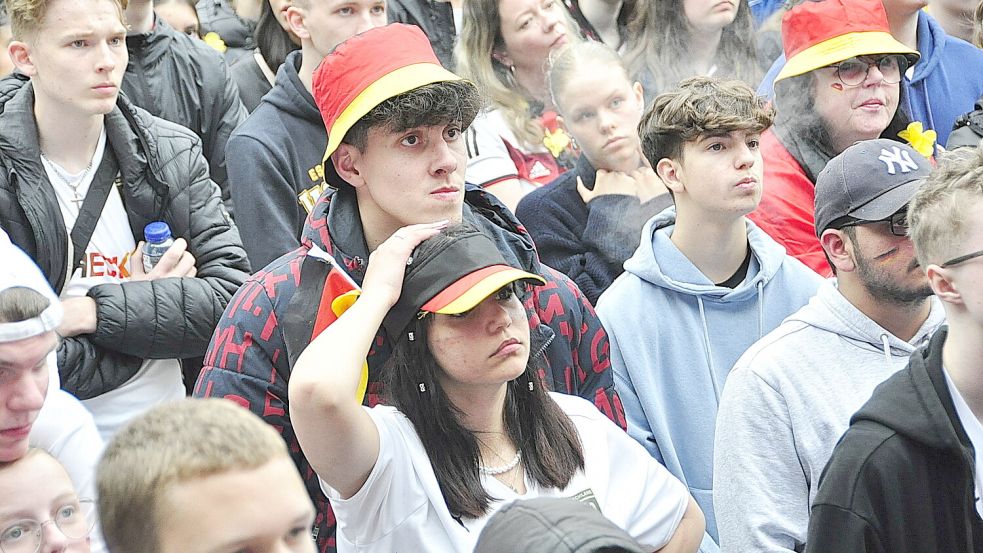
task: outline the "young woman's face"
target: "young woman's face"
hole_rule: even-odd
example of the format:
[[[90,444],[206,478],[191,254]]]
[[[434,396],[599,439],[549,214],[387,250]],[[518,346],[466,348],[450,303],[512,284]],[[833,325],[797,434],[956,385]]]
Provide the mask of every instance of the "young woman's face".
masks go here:
[[[689,24],[694,30],[706,32],[716,32],[731,24],[736,17],[739,3],[747,0],[683,0],[683,10]]]
[[[511,286],[506,286],[484,300],[473,309],[460,315],[447,315],[435,314],[428,333],[429,348],[442,369],[441,384],[450,394],[457,390],[470,390],[480,386],[497,387],[520,376],[524,372],[530,353],[529,345],[530,335],[527,314],[519,298],[514,294]]]
[[[565,22],[563,8],[557,0],[499,0],[500,29],[505,45],[505,51],[494,53],[503,64],[527,71],[543,71],[550,51],[567,43],[567,30]]]
[[[640,143],[637,128],[645,106],[641,86],[628,80],[623,69],[615,65],[590,62],[576,70],[576,75],[571,75],[556,99],[565,127],[578,143],[583,153],[595,168],[616,171],[630,171],[638,168],[642,161]]]
[[[0,507],[0,541],[5,551],[33,551],[37,537],[36,531],[39,524],[41,545],[39,552],[90,553],[88,535],[91,521],[85,515],[94,516],[88,505],[80,504],[72,483],[63,467],[49,455],[36,452],[0,472],[0,497],[5,498]]]

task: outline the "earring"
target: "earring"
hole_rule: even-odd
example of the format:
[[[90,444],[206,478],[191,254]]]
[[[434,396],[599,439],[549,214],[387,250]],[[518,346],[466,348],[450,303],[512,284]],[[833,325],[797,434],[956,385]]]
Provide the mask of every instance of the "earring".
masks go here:
[[[425,383],[421,382],[418,384],[419,392],[422,393],[426,393],[426,387]]]
[[[514,65],[508,65],[508,71],[505,75],[506,82],[509,87],[513,89],[517,89],[518,85],[516,77],[516,70]]]

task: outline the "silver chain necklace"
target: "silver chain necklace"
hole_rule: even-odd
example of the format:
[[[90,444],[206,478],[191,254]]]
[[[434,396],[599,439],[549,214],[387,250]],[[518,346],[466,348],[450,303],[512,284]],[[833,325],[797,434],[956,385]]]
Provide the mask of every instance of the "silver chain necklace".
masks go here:
[[[85,198],[79,194],[79,188],[86,179],[93,166],[94,157],[91,159],[80,177],[73,182],[72,177],[62,170],[62,168],[56,164],[41,151],[40,156],[52,170],[55,175],[72,191],[73,197],[70,201],[76,204],[76,208],[80,208]]]

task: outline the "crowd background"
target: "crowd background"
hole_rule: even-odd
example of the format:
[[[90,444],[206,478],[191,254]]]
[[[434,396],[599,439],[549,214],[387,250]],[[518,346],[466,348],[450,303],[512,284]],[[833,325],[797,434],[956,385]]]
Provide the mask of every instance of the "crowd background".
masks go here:
[[[0,551],[194,551],[355,551],[367,539],[378,552],[415,533],[438,550],[515,551],[553,530],[545,550],[572,536],[601,550],[734,552],[835,551],[900,550],[906,512],[874,492],[863,507],[846,499],[843,480],[855,477],[872,428],[928,437],[891,398],[938,393],[926,415],[958,460],[940,470],[910,443],[896,453],[928,464],[899,477],[921,490],[893,502],[937,501],[940,532],[919,534],[911,551],[983,551],[981,429],[973,424],[978,389],[962,364],[979,324],[958,290],[980,285],[978,274],[952,267],[976,260],[978,202],[980,140],[983,136],[983,0],[128,0],[0,0],[0,249]],[[427,334],[445,327],[422,317],[427,301],[412,280],[414,261],[443,260],[442,294],[461,286],[453,232],[437,254],[426,246],[442,228],[417,228],[441,220],[459,222],[489,243],[474,250],[517,273],[459,311],[430,310],[446,317],[488,312],[495,301],[528,333],[529,350],[501,400],[512,409],[517,386],[535,390],[536,425],[507,418],[494,432],[437,423],[487,406],[473,395],[445,393],[439,373],[393,381],[392,366],[453,372]],[[418,506],[364,498],[380,486],[413,498],[420,490],[377,481],[411,479],[421,465],[436,473],[422,484],[439,514],[419,515]],[[476,478],[519,500],[568,489],[578,467],[594,487],[577,502],[519,501],[502,508]],[[153,221],[167,221],[174,241],[157,266],[142,265]],[[358,294],[378,299],[383,282],[405,295],[382,305],[362,300],[345,321],[363,316],[361,334],[338,322]],[[95,85],[65,51],[93,50],[106,35],[104,56],[90,63],[105,82]],[[52,24],[92,23],[98,31],[42,42]],[[447,182],[426,194],[455,199],[437,210],[413,197],[436,175]],[[378,154],[385,132],[418,149],[409,157]],[[909,203],[952,224],[947,232],[918,217],[909,240]],[[528,428],[567,459],[556,461],[518,437]],[[439,452],[445,438],[475,476],[462,475]],[[933,495],[938,470],[966,505]],[[613,495],[630,496],[648,513],[620,512]],[[946,318],[959,327],[949,331],[952,365],[941,365]],[[938,194],[965,200],[949,222]],[[480,333],[459,328],[455,344],[480,344]],[[422,395],[438,398],[421,415],[412,408]],[[862,473],[858,485],[878,486],[877,477]],[[401,309],[421,318],[394,324]],[[416,335],[436,351],[416,350]]]

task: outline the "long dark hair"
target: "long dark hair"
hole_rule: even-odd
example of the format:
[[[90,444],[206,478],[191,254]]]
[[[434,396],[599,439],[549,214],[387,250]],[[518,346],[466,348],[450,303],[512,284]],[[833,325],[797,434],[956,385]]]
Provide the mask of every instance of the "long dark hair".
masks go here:
[[[673,87],[681,80],[695,75],[688,54],[691,32],[683,5],[684,0],[655,0],[648,2],[640,3],[628,24],[628,39],[625,59],[634,79],[653,83],[656,90],[646,91],[652,97]],[[723,29],[716,54],[717,76],[736,78],[742,80],[751,86],[757,85],[761,75],[758,60],[752,14],[747,1],[740,0],[734,21]]]
[[[269,0],[262,0],[261,10],[254,33],[255,38],[259,51],[270,70],[275,74],[290,53],[300,47],[292,41],[289,33],[282,28],[274,13]]]
[[[438,376],[444,372],[429,349],[427,335],[433,316],[413,320],[407,331],[414,334],[415,340],[409,341],[405,331],[395,345],[392,357],[387,364],[386,385],[391,403],[412,422],[424,446],[450,513],[456,517],[479,518],[487,513],[490,503],[495,500],[482,486],[479,473],[480,457],[477,436],[460,423],[461,409],[455,406],[442,388]],[[563,488],[568,485],[576,471],[584,467],[584,457],[581,443],[573,423],[546,392],[540,374],[541,355],[531,352],[525,371],[516,379],[508,382],[503,416],[506,432],[521,453],[524,467],[529,477],[542,487]]]

